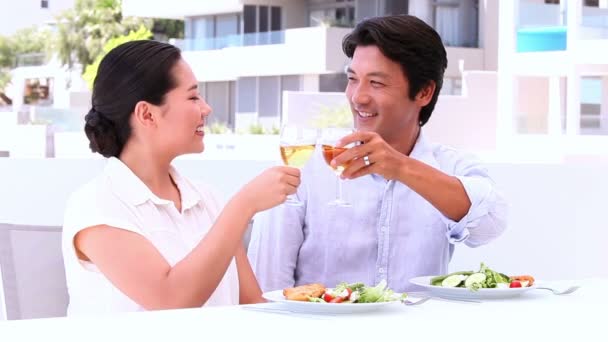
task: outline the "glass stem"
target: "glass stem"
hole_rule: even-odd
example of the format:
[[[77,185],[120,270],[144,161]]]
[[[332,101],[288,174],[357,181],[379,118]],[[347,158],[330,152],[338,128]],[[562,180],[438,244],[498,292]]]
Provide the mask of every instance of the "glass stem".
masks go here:
[[[339,202],[343,202],[342,195],[342,183],[343,181],[341,177],[339,175],[338,178],[337,199]]]

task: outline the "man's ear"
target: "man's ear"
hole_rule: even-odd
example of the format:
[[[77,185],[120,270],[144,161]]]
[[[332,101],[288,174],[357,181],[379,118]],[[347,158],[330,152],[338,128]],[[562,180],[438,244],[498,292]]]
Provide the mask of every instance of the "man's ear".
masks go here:
[[[421,88],[421,89],[416,96],[415,100],[421,108],[429,104],[432,99],[434,93],[436,88],[436,83],[433,81],[429,81],[425,86]]]
[[[139,101],[136,105],[133,113],[134,119],[139,125],[146,127],[152,127],[157,125],[157,119],[155,113],[154,107],[149,103],[145,101]]]

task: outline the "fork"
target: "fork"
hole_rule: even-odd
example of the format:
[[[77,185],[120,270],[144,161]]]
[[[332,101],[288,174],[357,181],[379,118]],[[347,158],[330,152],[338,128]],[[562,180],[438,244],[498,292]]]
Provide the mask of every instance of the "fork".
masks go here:
[[[552,292],[553,294],[558,295],[564,295],[569,294],[574,292],[580,288],[580,286],[572,286],[562,291],[547,287],[536,287],[536,289],[548,290]]]
[[[401,303],[408,306],[418,305],[422,304],[431,299],[440,300],[438,301],[459,302],[480,304],[482,302],[481,301],[469,299],[456,299],[439,297],[425,296],[427,297],[422,297],[421,299],[414,301],[408,300],[410,299],[405,299],[401,300]]]
[[[405,304],[403,305],[411,306],[418,305],[422,304],[431,299],[431,297],[425,297],[416,301],[412,301],[408,299],[405,299],[401,300],[401,303]]]

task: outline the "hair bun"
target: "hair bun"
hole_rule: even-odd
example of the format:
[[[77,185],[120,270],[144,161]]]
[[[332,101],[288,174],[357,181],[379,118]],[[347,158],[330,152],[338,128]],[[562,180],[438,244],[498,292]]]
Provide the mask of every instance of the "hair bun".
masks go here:
[[[101,113],[94,109],[92,107],[85,117],[85,132],[90,142],[89,146],[91,151],[99,153],[106,157],[118,157],[120,150],[118,142],[116,129],[114,124]]]

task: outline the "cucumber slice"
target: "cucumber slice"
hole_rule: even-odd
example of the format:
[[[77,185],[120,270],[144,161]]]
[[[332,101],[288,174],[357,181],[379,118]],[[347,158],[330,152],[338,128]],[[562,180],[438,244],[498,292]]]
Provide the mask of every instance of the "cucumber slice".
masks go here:
[[[470,288],[474,286],[474,284],[478,284],[481,285],[485,282],[486,278],[486,277],[485,273],[475,273],[471,275],[465,280],[465,287]],[[481,288],[483,286],[477,286],[477,288]]]
[[[472,271],[459,271],[461,272],[456,272],[445,275],[437,276],[432,278],[430,282],[432,286],[441,286],[442,281],[448,277],[454,275],[463,275],[468,276],[474,273],[476,273]]]
[[[458,287],[466,278],[467,280],[467,276],[459,274],[455,274],[447,277],[442,281],[441,286],[444,287]]]

